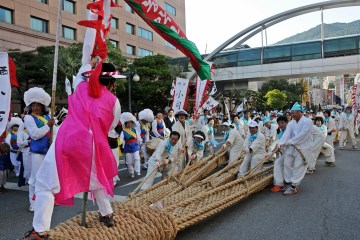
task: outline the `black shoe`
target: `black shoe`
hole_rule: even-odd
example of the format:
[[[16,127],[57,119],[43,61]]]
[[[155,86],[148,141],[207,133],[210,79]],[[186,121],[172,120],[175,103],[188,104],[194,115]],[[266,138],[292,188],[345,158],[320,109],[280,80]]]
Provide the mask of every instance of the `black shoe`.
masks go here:
[[[41,235],[34,231],[34,229],[33,229],[29,231],[20,239],[18,240],[47,240],[49,239],[49,235],[46,233],[43,235]]]
[[[326,166],[331,167],[335,167],[335,164],[331,162],[325,162]]]
[[[114,226],[114,222],[112,214],[111,216],[101,216],[101,214],[99,214],[99,221],[104,223],[104,225],[108,227],[112,227]]]

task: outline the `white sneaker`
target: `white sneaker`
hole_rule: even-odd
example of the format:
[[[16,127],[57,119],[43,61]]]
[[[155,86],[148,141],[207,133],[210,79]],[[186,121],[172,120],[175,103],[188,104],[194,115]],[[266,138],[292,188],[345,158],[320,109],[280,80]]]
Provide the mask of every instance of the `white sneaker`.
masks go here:
[[[355,145],[351,147],[353,147],[353,149],[357,149],[357,146]]]
[[[134,174],[132,174],[134,173],[130,174],[130,178],[134,178]]]
[[[283,194],[286,195],[293,195],[297,193],[298,192],[298,188],[296,186],[295,188],[290,185]]]
[[[34,212],[34,208],[31,206],[30,205],[29,210],[30,212]]]

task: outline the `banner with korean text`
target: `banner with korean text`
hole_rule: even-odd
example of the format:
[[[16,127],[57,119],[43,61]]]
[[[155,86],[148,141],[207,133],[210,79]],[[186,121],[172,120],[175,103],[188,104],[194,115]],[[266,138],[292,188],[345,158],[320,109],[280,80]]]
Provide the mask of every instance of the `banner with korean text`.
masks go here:
[[[11,95],[10,71],[9,66],[9,61],[8,54],[3,52],[0,52],[0,134],[1,136],[6,129],[8,121],[9,113],[10,113]]]
[[[217,107],[219,104],[213,97],[209,96],[209,97],[204,103],[198,110],[198,114],[201,115],[202,115],[204,110],[206,109],[207,110],[211,110]]]
[[[189,83],[189,79],[185,79],[177,77],[176,79],[175,92],[174,92],[172,108],[176,114],[179,110],[181,110],[186,109],[187,93]]]

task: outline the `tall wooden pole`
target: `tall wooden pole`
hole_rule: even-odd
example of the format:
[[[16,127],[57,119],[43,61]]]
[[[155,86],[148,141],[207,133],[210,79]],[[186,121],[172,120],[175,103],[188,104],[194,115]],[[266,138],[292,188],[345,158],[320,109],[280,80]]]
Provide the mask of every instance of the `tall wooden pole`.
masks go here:
[[[54,64],[53,73],[52,88],[52,92],[51,111],[51,118],[54,118],[55,108],[56,89],[57,79],[58,58],[60,30],[61,24],[61,12],[62,4],[63,0],[59,0],[57,16],[56,38],[55,45]]]

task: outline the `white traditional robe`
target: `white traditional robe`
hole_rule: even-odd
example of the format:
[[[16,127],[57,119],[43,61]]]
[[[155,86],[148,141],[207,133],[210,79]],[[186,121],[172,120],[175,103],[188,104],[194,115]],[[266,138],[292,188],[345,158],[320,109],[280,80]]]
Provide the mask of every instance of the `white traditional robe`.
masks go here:
[[[345,112],[344,112],[340,114],[339,121],[339,126],[340,136],[339,147],[344,147],[344,143],[347,139],[349,134],[352,144],[352,146],[356,146],[356,142],[354,132],[354,117],[351,113],[347,116]]]
[[[326,143],[327,143],[333,147],[334,147],[334,143],[337,133],[337,129],[335,119],[331,117],[329,117],[324,120],[324,124],[327,128],[327,130]]]
[[[289,152],[292,154],[285,155],[284,164],[284,178],[287,183],[291,183],[294,185],[299,185],[302,179],[304,178],[308,164],[309,159],[310,160],[312,152],[313,137],[311,134],[313,126],[312,120],[302,115],[298,122],[294,119],[290,121],[282,137],[279,141],[279,145],[293,145],[297,147],[303,154],[307,162],[304,162],[300,153],[291,146],[289,146]]]
[[[172,131],[176,131],[180,133],[180,138],[179,140],[183,146],[184,146],[188,138],[192,137],[192,134],[190,125],[185,120],[184,125],[179,121],[177,121],[172,127]]]
[[[179,140],[172,148],[170,152],[171,153],[167,153],[166,148],[167,145],[169,140],[167,139],[161,141],[153,154],[149,159],[148,164],[147,174],[145,178],[147,178],[147,179],[140,189],[144,190],[150,187],[153,183],[155,177],[154,173],[151,177],[150,175],[153,173],[154,169],[158,168],[157,163],[161,163],[164,160],[166,160],[167,165],[161,167],[163,171],[161,172],[167,172],[167,175],[172,169],[173,168],[179,168],[179,165],[176,163],[178,159],[180,151],[181,151],[182,147],[182,146]],[[174,173],[177,172],[178,169],[174,169]]]
[[[266,153],[265,141],[265,137],[262,133],[258,131],[257,134],[256,139],[252,141],[250,141],[250,135],[246,138],[243,147],[247,152],[247,154],[245,154],[244,160],[240,167],[239,174],[239,176],[242,176],[247,172],[252,169],[256,166],[263,160],[264,160]]]
[[[229,159],[228,164],[230,164],[239,159],[241,152],[243,148],[244,139],[241,137],[239,131],[235,130],[237,129],[230,128],[228,139],[225,141],[230,143],[229,154]]]

